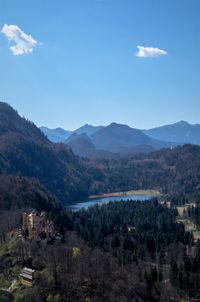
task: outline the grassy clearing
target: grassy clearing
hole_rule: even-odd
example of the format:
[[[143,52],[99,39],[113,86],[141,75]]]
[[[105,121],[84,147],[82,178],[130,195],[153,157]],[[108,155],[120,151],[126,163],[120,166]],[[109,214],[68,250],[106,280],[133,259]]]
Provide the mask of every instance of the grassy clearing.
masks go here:
[[[178,206],[177,208],[179,217],[181,217],[181,218],[185,216],[184,213],[185,212],[187,211],[187,207],[185,206]]]
[[[185,228],[185,230],[192,233],[194,237],[195,240],[200,240],[200,231],[197,230],[197,226],[193,223],[189,217],[187,217],[187,210],[188,206],[187,205],[185,206],[179,206],[177,207],[178,213],[179,217],[178,215],[177,221],[182,222],[184,224]],[[194,204],[193,206],[195,206]]]
[[[125,196],[138,195],[153,196],[151,197],[159,196],[161,195],[159,191],[153,190],[129,190],[131,191],[118,192],[108,193],[100,195],[91,195],[90,197],[91,199],[109,197],[114,197],[112,196],[116,197]]]
[[[196,227],[194,223],[193,222],[189,220],[188,222],[187,220],[187,223],[185,225],[186,232],[187,231],[193,232],[193,235],[195,230],[196,232]]]
[[[5,243],[1,244],[3,245],[0,244],[0,256],[1,258],[4,254],[9,253],[12,251],[14,246],[17,241],[17,239],[14,235],[13,237],[8,237]]]
[[[1,266],[4,268],[2,273],[0,273],[0,288],[9,288],[12,282],[18,275],[21,269],[22,268],[15,264],[14,265],[16,258],[15,260],[15,256],[13,253],[14,248],[15,250],[15,246],[18,241],[18,240],[14,235],[13,237],[9,237],[3,245],[0,245],[0,258]]]
[[[194,232],[193,230],[193,235],[195,240],[199,240],[198,239],[200,240],[200,231],[195,230]]]

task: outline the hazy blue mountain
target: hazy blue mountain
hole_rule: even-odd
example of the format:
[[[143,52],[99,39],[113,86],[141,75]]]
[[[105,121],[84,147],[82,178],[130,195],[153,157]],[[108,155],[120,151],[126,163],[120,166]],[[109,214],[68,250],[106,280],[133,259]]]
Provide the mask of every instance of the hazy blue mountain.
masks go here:
[[[85,133],[80,134],[74,133],[64,142],[72,149],[72,151],[77,155],[83,157],[91,158],[98,157],[111,157],[115,155],[113,153],[103,150],[97,150],[90,137]]]
[[[148,130],[143,130],[143,133],[154,139],[162,140],[170,142],[183,143],[200,144],[200,124],[196,124],[192,125],[185,121],[181,121],[176,123],[155,128]]]
[[[94,145],[88,135],[84,133],[82,134],[73,133],[65,142],[70,146],[74,153],[80,156],[84,156],[86,157],[96,150],[96,149]]]
[[[73,131],[69,131],[62,128],[58,128],[52,129],[49,128],[44,126],[40,127],[41,131],[47,136],[50,141],[57,143],[66,141],[73,133],[81,134],[85,133],[89,136],[93,134],[97,131],[103,128],[103,126],[94,126],[86,124]]]
[[[70,146],[74,153],[80,156],[89,157],[103,156],[108,157],[115,154],[124,154],[145,153],[150,152],[156,149],[160,149],[166,147],[173,147],[178,144],[183,142],[181,140],[177,144],[175,140],[160,139],[156,137],[151,137],[147,132],[151,130],[143,131],[138,129],[132,128],[126,125],[114,123],[112,123],[106,127],[102,126],[93,126],[87,124],[73,131],[68,131],[61,128],[51,129],[45,127],[41,127],[42,132],[47,136],[50,141],[55,142],[62,142],[67,144]]]
[[[94,126],[87,124],[84,125],[77,129],[73,131],[74,133],[81,134],[85,133],[89,136],[90,136],[101,129],[105,127],[103,126]]]
[[[65,141],[71,134],[73,132],[65,130],[61,128],[50,129],[50,128],[42,126],[41,128],[40,126],[40,130],[46,135],[49,140],[56,143]]]
[[[132,153],[130,152],[136,153],[138,148],[139,152],[142,152],[148,149],[150,152],[154,148],[158,149],[163,147],[167,147],[172,146],[168,143],[159,141],[153,139],[149,137],[140,130],[132,128],[126,125],[113,123],[108,126],[101,129],[92,135],[91,136],[92,141],[97,149],[102,149],[107,150],[113,152],[124,153]]]

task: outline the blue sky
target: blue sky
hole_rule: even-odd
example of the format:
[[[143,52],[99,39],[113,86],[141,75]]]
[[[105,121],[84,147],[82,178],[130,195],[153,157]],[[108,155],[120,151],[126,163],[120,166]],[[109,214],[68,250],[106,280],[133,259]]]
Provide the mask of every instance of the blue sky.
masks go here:
[[[105,125],[114,122],[125,123],[137,128],[148,128],[181,120],[186,120],[192,123],[200,123],[200,0],[194,0],[18,0],[0,0],[0,99],[9,103],[17,109],[20,114],[35,122],[37,126],[45,125],[53,128],[59,126],[68,129],[74,129],[85,123]],[[16,48],[16,39],[8,42],[8,35],[11,31],[17,31],[18,35],[26,35],[26,44],[20,44]],[[145,48],[148,57],[136,56],[138,50],[137,46],[152,47],[152,52]],[[159,49],[156,56],[155,48]]]

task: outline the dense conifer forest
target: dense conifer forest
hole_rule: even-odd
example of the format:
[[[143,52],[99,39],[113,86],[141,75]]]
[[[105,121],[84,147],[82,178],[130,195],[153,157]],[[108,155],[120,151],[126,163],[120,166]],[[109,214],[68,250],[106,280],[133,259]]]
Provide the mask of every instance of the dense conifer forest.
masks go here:
[[[60,232],[64,235],[62,241],[44,242],[37,242],[11,237],[1,236],[0,282],[6,286],[25,265],[37,270],[37,277],[32,289],[21,286],[10,294],[0,290],[0,297],[4,297],[4,301],[47,301],[104,301],[179,301],[187,297],[198,299],[200,295],[199,289],[200,281],[200,243],[195,241],[191,233],[186,231],[184,225],[176,222],[178,213],[176,208],[169,209],[166,205],[161,205],[156,198],[149,201],[126,201],[113,202],[104,205],[91,207],[87,210],[82,210],[74,212],[69,211],[60,216],[61,220],[57,221]],[[13,215],[10,224],[12,230],[14,225],[20,225],[19,213],[12,211]],[[192,248],[196,253],[191,253]]]

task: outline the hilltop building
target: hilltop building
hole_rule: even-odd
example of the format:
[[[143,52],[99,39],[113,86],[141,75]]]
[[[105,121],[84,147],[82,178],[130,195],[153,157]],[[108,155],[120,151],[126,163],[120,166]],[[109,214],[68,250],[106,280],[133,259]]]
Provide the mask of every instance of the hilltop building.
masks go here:
[[[47,220],[46,215],[46,213],[44,212],[39,213],[35,211],[30,212],[32,213],[23,213],[23,231],[26,236],[31,240],[39,240],[47,238],[49,239],[53,238],[54,234],[54,227],[52,221]]]

